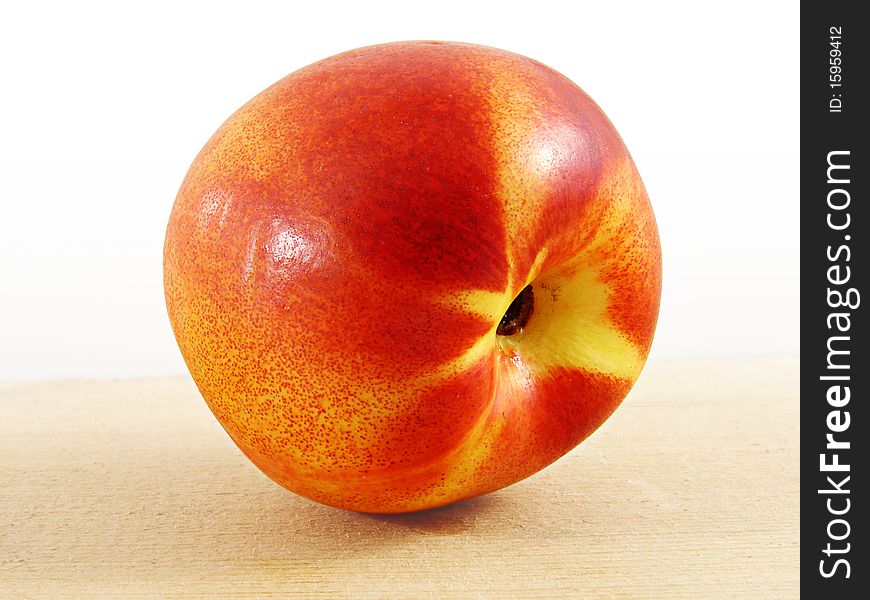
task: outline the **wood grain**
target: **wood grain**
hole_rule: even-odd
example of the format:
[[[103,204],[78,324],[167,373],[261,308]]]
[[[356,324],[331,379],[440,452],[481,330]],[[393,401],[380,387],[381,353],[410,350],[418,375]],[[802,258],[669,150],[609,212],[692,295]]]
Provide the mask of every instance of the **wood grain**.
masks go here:
[[[243,457],[216,423],[188,378],[99,381],[0,383],[0,598],[157,596],[190,598],[367,597],[793,598],[798,596],[799,536],[798,359],[651,363],[623,406],[597,433],[562,460],[529,480],[488,496],[425,513],[389,517],[355,514],[317,505],[283,490],[264,477]]]

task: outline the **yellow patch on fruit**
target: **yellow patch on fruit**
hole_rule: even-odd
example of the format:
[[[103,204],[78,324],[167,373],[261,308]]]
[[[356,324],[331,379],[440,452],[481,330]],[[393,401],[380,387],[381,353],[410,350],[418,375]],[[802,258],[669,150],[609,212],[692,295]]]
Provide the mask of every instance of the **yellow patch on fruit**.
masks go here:
[[[455,308],[475,315],[487,322],[498,322],[502,316],[512,300],[509,285],[507,290],[495,292],[490,290],[469,290],[452,294],[446,297],[439,299],[439,303],[447,307]]]
[[[634,218],[631,208],[639,191],[634,188],[636,177],[628,160],[607,174],[608,183],[591,202],[601,211],[598,226],[576,258],[545,273],[540,273],[547,254],[546,248],[539,252],[527,273],[510,273],[506,291],[497,293],[473,289],[452,304],[497,323],[519,289],[531,284],[534,297],[534,308],[530,319],[522,330],[510,336],[496,336],[498,346],[505,355],[516,358],[530,367],[540,377],[553,368],[568,367],[628,380],[638,377],[644,362],[643,352],[609,319],[608,308],[618,300],[600,275],[608,268],[624,266],[635,239],[627,233]],[[458,368],[466,368],[485,353],[492,339],[489,332],[454,364]]]
[[[594,234],[576,258],[548,273],[533,278],[534,310],[525,328],[517,334],[499,339],[502,348],[536,367],[535,372],[544,374],[548,369],[564,366],[631,380],[638,376],[644,364],[644,354],[608,317],[608,308],[618,300],[600,275],[607,269],[624,267],[636,238],[630,233],[635,219],[631,211],[638,194],[643,192],[635,187],[637,179],[628,159],[607,174],[607,185],[602,185],[592,204],[601,210],[601,219]]]
[[[436,385],[446,378],[460,374],[470,369],[477,364],[484,358],[493,354],[495,347],[496,330],[498,323],[497,321],[491,329],[457,357],[440,365],[431,372],[414,379],[406,380],[402,383],[415,389],[424,389],[431,385]]]
[[[607,314],[610,290],[597,278],[596,269],[584,264],[575,271],[541,278],[533,284],[534,311],[525,328],[513,336],[500,337],[499,341],[503,349],[518,356],[529,365],[534,365],[534,372],[541,374],[554,367],[571,367],[630,380],[638,375],[643,365],[642,355],[626,336],[610,323]]]
[[[468,348],[457,357],[446,363],[439,366],[435,373],[426,375],[423,379],[427,381],[433,379],[437,381],[447,375],[454,375],[468,370],[484,357],[493,353],[497,346],[499,337],[496,332],[502,318],[519,291],[537,277],[547,255],[547,250],[543,249],[537,256],[528,274],[522,281],[521,285],[517,286],[512,271],[509,275],[505,290],[498,292],[487,290],[471,290],[440,299],[440,303],[446,306],[454,307],[478,316],[492,324],[490,329]]]

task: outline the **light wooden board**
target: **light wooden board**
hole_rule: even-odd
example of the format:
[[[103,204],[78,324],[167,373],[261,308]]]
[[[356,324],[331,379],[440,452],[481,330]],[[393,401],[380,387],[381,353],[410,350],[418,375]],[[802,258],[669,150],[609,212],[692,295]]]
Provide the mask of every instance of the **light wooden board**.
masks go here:
[[[0,598],[37,598],[141,596],[196,598],[336,597],[665,598],[797,598],[799,578],[799,450],[798,359],[651,363],[622,407],[598,432],[562,460],[532,478],[489,496],[425,513],[391,517],[354,514],[315,504],[275,486],[241,455],[206,408],[191,381],[185,378],[108,381],[0,383]]]

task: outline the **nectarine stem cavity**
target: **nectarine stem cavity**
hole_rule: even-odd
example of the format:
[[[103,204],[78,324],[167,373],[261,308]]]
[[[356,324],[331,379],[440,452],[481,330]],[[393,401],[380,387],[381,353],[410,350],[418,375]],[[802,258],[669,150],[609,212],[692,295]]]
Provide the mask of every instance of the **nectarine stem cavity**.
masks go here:
[[[534,304],[534,297],[532,285],[527,285],[512,302],[502,318],[497,330],[498,335],[508,336],[513,335],[521,331],[527,323],[533,312]]]

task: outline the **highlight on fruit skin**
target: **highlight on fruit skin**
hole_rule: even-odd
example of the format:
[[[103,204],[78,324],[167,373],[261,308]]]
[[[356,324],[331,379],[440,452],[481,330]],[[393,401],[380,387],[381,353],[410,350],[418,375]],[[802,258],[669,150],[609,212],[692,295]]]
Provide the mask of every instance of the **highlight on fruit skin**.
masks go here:
[[[379,514],[420,510],[491,492],[526,478],[570,451],[604,422],[628,393],[648,356],[657,318],[661,284],[661,256],[656,223],[643,184],[623,142],[603,112],[580,88],[552,69],[520,55],[467,43],[402,42],[356,49],[299,69],[253,98],[223,124],[196,157],[179,190],[167,228],[164,255],[165,296],[171,324],[187,366],[208,406],[239,448],[270,478],[297,494],[336,507]]]

